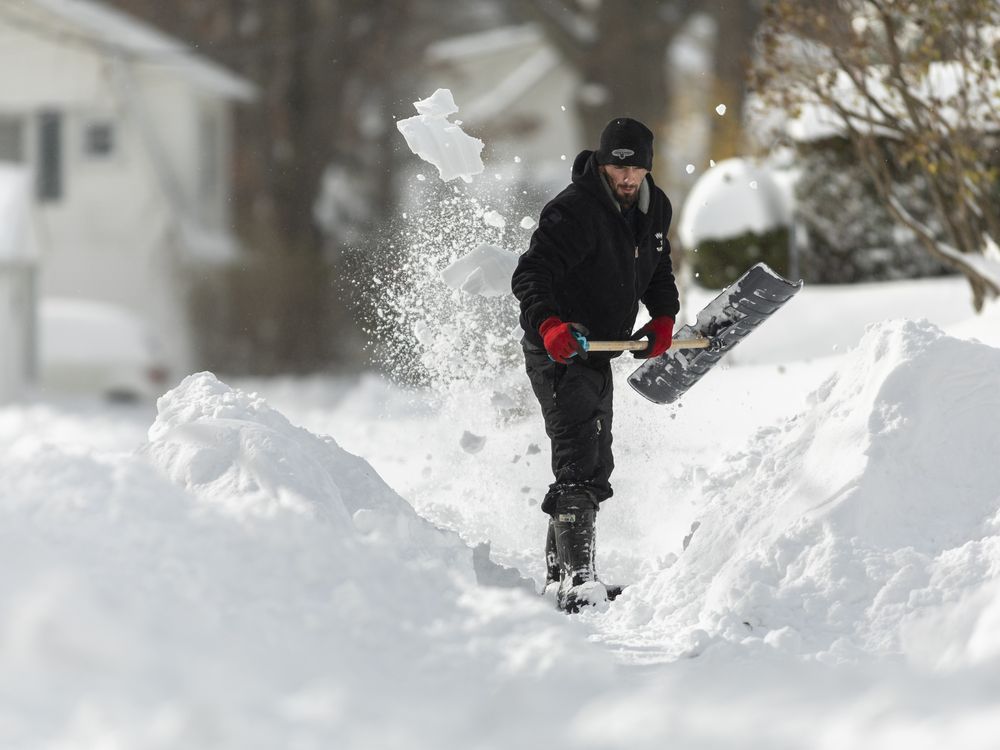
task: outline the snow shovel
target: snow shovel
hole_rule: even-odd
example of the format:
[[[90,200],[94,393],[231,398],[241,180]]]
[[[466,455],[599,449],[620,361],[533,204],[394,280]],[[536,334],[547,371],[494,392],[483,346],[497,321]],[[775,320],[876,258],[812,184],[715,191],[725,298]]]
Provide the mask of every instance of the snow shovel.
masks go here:
[[[786,280],[763,263],[759,263],[724,290],[698,313],[695,323],[680,328],[669,351],[659,357],[645,361],[628,378],[629,385],[648,400],[658,404],[674,403],[728,352],[795,295],[803,286],[803,281],[793,282]],[[595,351],[644,349],[645,341],[611,342],[590,341],[588,350]]]
[[[644,340],[604,341],[593,341],[584,339],[586,352],[593,352],[639,351],[647,348],[648,342]],[[669,351],[680,349],[709,349],[717,345],[713,339],[705,337],[682,339],[673,339]]]

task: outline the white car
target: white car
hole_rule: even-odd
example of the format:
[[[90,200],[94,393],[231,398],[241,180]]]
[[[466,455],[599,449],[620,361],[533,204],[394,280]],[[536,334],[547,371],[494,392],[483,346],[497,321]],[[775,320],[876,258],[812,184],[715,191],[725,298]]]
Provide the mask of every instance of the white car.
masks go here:
[[[131,312],[118,306],[98,301],[63,298],[47,298],[41,301],[39,309],[39,386],[44,395],[100,396],[114,401],[142,401],[155,399],[167,389],[168,373],[159,354],[156,342],[141,319]]]

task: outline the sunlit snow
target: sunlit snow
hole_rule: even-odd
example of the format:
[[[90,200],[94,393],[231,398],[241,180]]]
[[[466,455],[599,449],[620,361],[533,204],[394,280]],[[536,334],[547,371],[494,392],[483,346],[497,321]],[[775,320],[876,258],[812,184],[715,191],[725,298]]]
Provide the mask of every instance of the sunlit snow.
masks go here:
[[[687,196],[679,216],[678,235],[685,247],[692,248],[702,241],[731,239],[750,231],[764,233],[786,224],[790,219],[791,208],[788,199],[774,177],[764,168],[747,159],[733,158],[720,162],[700,177]]]
[[[233,388],[207,373],[187,378],[159,401],[157,412],[89,413],[59,406],[25,405],[0,408],[0,561],[11,574],[0,578],[2,737],[11,747],[87,746],[92,737],[113,737],[127,748],[301,746],[505,747],[566,743],[604,747],[877,748],[954,747],[989,750],[996,735],[997,602],[1000,412],[994,374],[1000,369],[999,307],[972,319],[961,279],[827,289],[808,289],[746,341],[741,357],[707,375],[678,407],[655,409],[623,388],[616,396],[616,495],[602,508],[598,529],[598,568],[606,578],[632,584],[612,607],[568,618],[524,588],[524,576],[540,588],[545,520],[537,505],[550,480],[547,441],[520,373],[495,370],[491,386],[450,391],[408,390],[373,378],[268,380]],[[953,335],[924,320],[884,320],[886,310],[924,307]],[[819,357],[839,331],[854,335],[843,355]],[[830,320],[851,299],[853,316]],[[635,365],[619,360],[617,378]]]
[[[464,182],[471,182],[474,175],[482,173],[485,169],[480,154],[484,146],[481,140],[467,135],[458,124],[449,122],[448,117],[459,111],[449,89],[437,89],[432,96],[414,103],[419,115],[397,121],[396,125],[412,152],[436,167],[442,180],[446,182],[460,177]]]

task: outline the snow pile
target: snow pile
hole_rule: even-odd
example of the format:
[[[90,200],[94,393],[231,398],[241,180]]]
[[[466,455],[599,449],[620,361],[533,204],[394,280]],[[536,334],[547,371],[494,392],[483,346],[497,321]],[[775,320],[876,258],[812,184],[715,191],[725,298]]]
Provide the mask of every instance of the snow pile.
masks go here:
[[[496,297],[511,294],[511,279],[519,257],[515,254],[490,244],[483,243],[458,260],[452,263],[441,272],[441,278],[450,287],[470,294],[488,297]]]
[[[674,566],[648,576],[624,595],[620,611],[629,628],[644,626],[673,643],[674,653],[698,653],[713,642],[761,644],[827,661],[854,661],[862,654],[884,657],[905,654],[922,663],[943,666],[969,663],[1000,656],[996,598],[1000,564],[1000,400],[1000,350],[979,343],[951,338],[927,322],[902,321],[873,325],[836,373],[811,395],[809,409],[778,427],[761,430],[745,452],[726,458],[706,484],[700,526]]]
[[[189,377],[159,401],[159,415],[138,455],[98,458],[31,443],[13,447],[0,467],[0,566],[9,573],[0,578],[0,744],[6,747],[425,747],[512,746],[524,743],[523,728],[504,719],[510,714],[528,717],[549,741],[557,741],[558,727],[542,720],[555,693],[570,706],[589,699],[588,674],[607,684],[611,663],[565,627],[565,618],[527,595],[476,586],[472,552],[455,537],[426,523],[361,460],[326,439],[293,426],[258,397],[231,389],[206,373]]]
[[[480,154],[484,146],[483,142],[464,133],[459,125],[449,122],[447,117],[458,112],[458,108],[449,89],[437,89],[431,97],[413,103],[419,114],[397,122],[397,127],[413,153],[438,168],[440,179],[446,182],[459,177],[466,182],[471,182],[473,176],[485,170]]]

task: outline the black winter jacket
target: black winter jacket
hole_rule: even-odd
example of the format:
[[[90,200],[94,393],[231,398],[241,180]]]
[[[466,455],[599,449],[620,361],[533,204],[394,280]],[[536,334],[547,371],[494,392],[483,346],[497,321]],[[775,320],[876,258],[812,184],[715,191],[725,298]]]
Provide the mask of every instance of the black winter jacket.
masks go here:
[[[576,322],[588,327],[592,340],[618,340],[630,337],[641,300],[652,317],[667,315],[675,318],[679,309],[679,297],[672,269],[667,235],[672,215],[671,203],[647,175],[649,207],[638,219],[639,230],[635,236],[601,176],[592,151],[582,151],[573,162],[572,183],[544,207],[527,251],[520,257],[512,279],[512,290],[520,302],[520,321],[528,343],[537,348],[544,347],[537,327],[553,314],[567,322]],[[607,361],[609,356],[595,353],[590,360]]]

